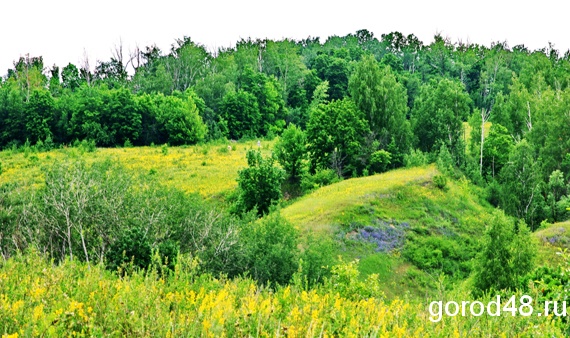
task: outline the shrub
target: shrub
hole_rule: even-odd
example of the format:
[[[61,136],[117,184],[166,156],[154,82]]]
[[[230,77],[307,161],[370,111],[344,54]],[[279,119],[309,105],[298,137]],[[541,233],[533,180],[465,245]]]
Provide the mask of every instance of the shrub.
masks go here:
[[[476,252],[474,248],[467,242],[458,238],[448,238],[441,236],[431,236],[427,237],[418,237],[413,240],[406,243],[403,253],[404,257],[420,269],[430,272],[442,272],[449,276],[459,279],[467,277],[470,273],[472,269],[470,261],[474,257]]]
[[[307,174],[303,175],[301,182],[301,189],[306,193],[324,186],[339,182],[342,180],[333,169],[323,169],[318,171],[313,175]]]
[[[447,189],[447,179],[445,176],[441,175],[435,175],[433,178],[433,182],[436,187],[441,190],[446,191]]]
[[[247,212],[256,208],[259,216],[268,212],[270,206],[281,198],[282,194],[281,189],[281,185],[284,180],[284,174],[283,170],[275,166],[273,157],[263,158],[260,151],[249,150],[246,155],[248,162],[248,168],[243,169],[238,172],[238,185],[239,195],[237,205],[237,210],[243,212]]]
[[[405,167],[417,167],[422,166],[428,164],[429,160],[428,161],[428,156],[420,150],[416,148],[416,150],[412,149],[410,153],[404,155],[404,163]]]
[[[447,147],[445,144],[442,144],[439,150],[436,163],[439,170],[442,174],[447,175],[452,175],[454,172],[454,162],[452,156]]]
[[[331,268],[331,277],[326,279],[324,286],[333,292],[337,293],[342,297],[355,300],[358,299],[366,299],[371,297],[380,298],[384,298],[384,294],[381,290],[377,274],[370,275],[363,281],[360,277],[360,273],[357,268],[358,260],[353,261],[349,263],[345,263],[341,259],[339,264],[336,265]]]
[[[331,240],[320,238],[314,238],[313,236],[309,235],[306,240],[307,245],[301,254],[301,258],[299,264],[299,274],[304,284],[307,288],[311,288],[318,284],[323,283],[325,279],[331,277],[330,268],[335,262],[335,257],[333,256],[334,248],[334,244]]]
[[[283,133],[280,139],[275,143],[275,151],[277,160],[281,164],[290,180],[298,183],[304,171],[304,162],[307,156],[306,147],[306,136],[304,132],[293,124],[290,124],[288,128]]]
[[[125,231],[111,246],[106,256],[107,264],[107,268],[112,271],[115,271],[120,268],[124,268],[132,264],[133,267],[144,269],[148,268],[151,262],[151,256],[152,252],[150,243],[143,230],[139,228],[133,228]]]
[[[298,235],[294,226],[285,219],[281,217],[279,213],[275,213],[257,222],[250,222],[244,229],[241,236],[245,246],[247,270],[251,276],[261,284],[269,283],[273,285],[279,284],[282,285],[288,283],[298,267]]]
[[[518,280],[532,270],[533,266],[533,261],[536,254],[536,249],[533,242],[531,241],[530,232],[523,220],[519,221],[515,227],[512,220],[505,216],[502,211],[495,211],[488,221],[489,227],[485,235],[485,240],[477,259],[475,266],[475,270],[473,290],[475,294],[480,294],[489,290],[512,290],[518,286]]]
[[[370,168],[372,172],[377,173],[381,173],[386,171],[391,163],[392,154],[390,152],[383,150],[379,150],[372,153],[370,160]]]

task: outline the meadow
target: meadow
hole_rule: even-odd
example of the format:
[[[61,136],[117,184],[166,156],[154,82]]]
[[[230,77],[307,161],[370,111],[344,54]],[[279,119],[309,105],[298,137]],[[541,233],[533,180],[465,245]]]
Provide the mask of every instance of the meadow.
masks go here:
[[[164,146],[121,148],[97,148],[89,149],[83,146],[58,149],[47,152],[39,151],[32,147],[4,151],[0,152],[0,160],[2,164],[2,173],[0,177],[0,184],[13,183],[36,189],[43,185],[45,178],[44,174],[48,167],[67,161],[85,160],[87,164],[106,160],[110,160],[121,164],[130,170],[135,175],[155,175],[166,185],[176,187],[188,193],[197,193],[206,198],[211,198],[234,189],[237,185],[236,180],[238,170],[247,166],[245,155],[248,149],[258,149],[257,141],[235,143],[231,142],[217,142],[194,146],[172,147]],[[260,149],[264,155],[269,155],[273,142],[263,140],[260,144]]]
[[[370,298],[363,290],[375,290],[379,282],[369,281],[365,284],[349,277],[354,271],[350,264],[339,270],[327,283],[310,290],[297,283],[271,290],[248,279],[224,280],[197,273],[195,261],[179,262],[173,273],[165,276],[152,271],[148,273],[135,272],[127,277],[121,278],[99,267],[69,261],[55,265],[32,252],[0,264],[0,330],[3,338],[36,336],[51,337],[71,336],[76,337],[122,337],[127,336],[150,337],[342,337],[457,337],[480,336],[515,337],[562,336],[559,318],[524,317],[505,314],[499,317],[444,316],[440,322],[433,323],[425,301],[405,297],[387,301],[378,293]],[[461,299],[469,296],[463,293],[446,293],[440,299]]]
[[[499,317],[445,316],[437,323],[431,322],[427,304],[435,300],[470,300],[469,275],[479,240],[486,228],[485,216],[493,211],[480,190],[464,179],[448,180],[444,188],[437,186],[434,178],[441,174],[434,164],[419,167],[400,169],[377,175],[349,179],[320,188],[297,199],[284,202],[279,211],[300,233],[300,247],[307,247],[311,242],[332,241],[337,259],[328,263],[329,274],[318,284],[309,286],[300,268],[288,285],[262,284],[247,276],[233,278],[208,273],[198,258],[187,254],[179,256],[172,270],[165,269],[157,255],[146,271],[130,266],[127,274],[114,273],[101,264],[90,264],[76,260],[55,261],[32,249],[0,262],[0,337],[123,336],[209,337],[426,337],[502,336],[507,337],[564,336],[566,323],[563,318],[503,315]],[[40,191],[45,185],[45,174],[52,167],[79,160],[92,164],[108,160],[122,165],[136,180],[151,176],[163,184],[223,205],[235,189],[238,169],[246,167],[245,152],[257,148],[257,141],[241,143],[217,143],[186,147],[88,148],[80,146],[43,152],[33,149],[0,151],[1,168],[0,183],[27,191]],[[540,243],[539,264],[567,266],[565,256],[556,254],[557,248],[568,245],[568,222],[550,225],[534,234],[534,239]],[[532,283],[525,292],[538,300],[542,294],[537,284]],[[273,141],[261,141],[262,153],[269,156]],[[484,302],[493,298],[488,294],[479,299]]]

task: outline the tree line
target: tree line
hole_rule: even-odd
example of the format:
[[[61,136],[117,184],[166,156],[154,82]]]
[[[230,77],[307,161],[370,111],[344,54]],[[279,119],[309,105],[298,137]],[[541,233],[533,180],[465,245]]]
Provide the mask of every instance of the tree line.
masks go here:
[[[338,178],[371,174],[414,163],[445,158],[452,169],[451,174],[463,173],[471,180],[487,188],[489,201],[512,215],[522,218],[535,230],[543,220],[557,221],[567,218],[569,201],[570,147],[570,52],[561,55],[552,45],[534,52],[521,45],[511,47],[505,42],[497,42],[489,46],[456,42],[436,34],[432,43],[426,45],[415,36],[394,32],[376,37],[366,29],[352,34],[330,37],[323,43],[318,37],[301,40],[241,40],[232,48],[224,48],[212,53],[187,37],[177,40],[167,52],[152,45],[130,53],[127,59],[120,45],[108,61],[98,61],[92,70],[87,59],[82,65],[46,68],[41,57],[21,57],[2,80],[0,87],[0,147],[13,147],[27,142],[58,145],[89,139],[100,146],[167,144],[178,145],[222,138],[232,139],[282,136],[282,143],[290,136],[289,148],[300,142],[293,157],[281,150],[281,161],[293,183],[299,182],[304,170],[314,177],[327,170],[333,170]],[[133,65],[134,73],[129,75],[127,65]]]

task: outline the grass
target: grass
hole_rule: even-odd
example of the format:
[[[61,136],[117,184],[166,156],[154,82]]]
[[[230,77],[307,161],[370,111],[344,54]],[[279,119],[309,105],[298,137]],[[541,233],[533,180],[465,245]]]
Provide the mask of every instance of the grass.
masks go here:
[[[547,265],[551,266],[562,263],[562,257],[556,252],[560,252],[570,248],[570,221],[556,223],[547,225],[548,226],[533,233],[533,236],[538,244],[538,257],[537,262],[541,265]]]
[[[440,174],[434,165],[423,167],[400,169],[368,177],[349,179],[317,190],[303,197],[281,210],[282,215],[300,229],[302,233],[314,233],[316,238],[334,238],[337,242],[337,253],[347,260],[359,259],[358,269],[364,277],[376,272],[384,282],[383,289],[389,298],[409,292],[418,296],[433,293],[435,278],[444,271],[450,275],[448,279],[453,283],[462,279],[456,275],[456,269],[469,270],[469,262],[477,252],[478,240],[485,231],[485,216],[494,210],[481,196],[479,189],[464,179],[458,180],[448,179],[445,189],[438,189],[432,179]],[[366,227],[377,232],[388,231],[392,228],[404,229],[405,239],[404,243],[393,245],[394,249],[384,250],[385,238],[375,244],[361,240],[359,236]],[[431,251],[440,250],[444,257],[437,262],[444,265],[450,262],[451,267],[434,266],[426,268],[431,262]],[[403,259],[405,253],[416,260]]]
[[[30,150],[21,152],[15,152],[8,150],[0,152],[0,161],[2,165],[2,174],[0,174],[0,184],[12,182],[37,189],[44,184],[44,173],[47,168],[61,162],[80,158],[88,163],[110,159],[121,163],[137,175],[157,175],[161,182],[167,185],[174,186],[188,193],[197,193],[206,198],[212,198],[235,188],[238,170],[247,166],[246,153],[249,148],[257,149],[257,140],[241,143],[214,143],[201,145],[180,147],[163,147],[109,148],[99,148],[94,152],[85,152],[78,148],[67,148],[54,150],[47,152],[35,152]],[[263,156],[269,156],[273,142],[265,141],[261,143]]]
[[[296,284],[271,290],[257,285],[250,279],[218,280],[206,275],[197,275],[195,262],[185,260],[178,263],[174,273],[166,276],[157,274],[136,272],[124,277],[118,277],[99,266],[88,266],[83,263],[68,261],[55,265],[32,252],[0,263],[0,337],[38,336],[47,337],[76,336],[116,337],[145,337],[149,336],[172,337],[409,337],[425,337],[496,336],[501,332],[506,337],[562,336],[563,319],[534,316],[512,316],[504,313],[498,317],[470,315],[468,308],[466,316],[443,316],[437,323],[437,311],[430,313],[427,302],[405,298],[385,300],[381,294],[365,298],[354,291],[364,285],[340,277],[309,291]],[[443,301],[472,299],[464,293],[442,294]],[[373,289],[377,282],[371,280],[365,287]],[[350,266],[345,266],[342,270],[350,272]],[[491,299],[480,299],[485,304]]]
[[[434,166],[429,167],[395,170],[379,175],[345,180],[335,184],[321,188],[301,198],[281,211],[283,216],[302,230],[323,234],[333,234],[335,230],[334,225],[335,221],[345,216],[346,210],[365,205],[375,199],[381,199],[392,195],[395,188],[403,186],[412,182],[428,182],[437,172]]]

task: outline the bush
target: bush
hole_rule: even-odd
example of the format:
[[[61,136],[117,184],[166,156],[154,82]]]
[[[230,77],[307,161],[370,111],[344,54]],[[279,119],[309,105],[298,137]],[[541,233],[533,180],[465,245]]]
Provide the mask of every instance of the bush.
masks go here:
[[[370,168],[373,173],[381,173],[386,171],[388,167],[391,163],[391,160],[392,156],[390,152],[383,150],[373,152],[370,159]]]
[[[299,254],[298,247],[298,235],[294,226],[277,213],[275,213],[257,222],[250,222],[244,229],[241,235],[242,240],[245,244],[245,252],[247,265],[247,272],[256,280],[261,284],[283,285],[289,282],[294,273],[297,271]]]
[[[280,139],[275,143],[275,151],[277,160],[281,164],[290,180],[294,182],[298,183],[304,171],[304,162],[307,156],[306,149],[306,136],[304,132],[293,124],[290,124],[288,128],[283,133]]]
[[[151,256],[152,252],[150,243],[143,230],[139,228],[133,228],[125,231],[111,246],[106,256],[107,264],[107,268],[112,271],[116,271],[120,268],[126,268],[130,266],[143,269],[147,269],[151,262]]]
[[[313,176],[307,173],[303,175],[301,182],[301,189],[306,193],[324,186],[339,182],[342,180],[333,169],[323,169],[317,171]]]
[[[107,261],[111,269],[115,269],[134,258],[133,265],[146,269],[152,256],[148,250],[158,250],[162,263],[171,269],[179,251],[183,254],[189,253],[201,260],[204,269],[215,274],[236,275],[244,271],[242,247],[239,236],[239,230],[244,222],[203,201],[199,196],[189,195],[182,191],[161,186],[156,175],[141,175],[136,182],[129,171],[118,165],[107,161],[88,166],[84,163],[59,163],[46,172],[46,185],[36,196],[25,198],[26,208],[10,210],[5,218],[2,202],[3,195],[0,188],[0,242],[3,255],[10,256],[17,250],[11,243],[19,245],[22,250],[30,243],[35,243],[41,252],[45,252],[59,262],[66,258],[94,262]],[[4,219],[13,225],[4,226]],[[14,229],[19,229],[19,233],[14,233]]]
[[[459,279],[467,277],[470,273],[472,269],[470,261],[475,256],[476,252],[475,248],[468,243],[458,238],[448,238],[441,236],[432,236],[428,237],[418,237],[413,240],[406,243],[403,253],[404,257],[420,269],[430,272],[442,272],[449,276]]]
[[[446,191],[447,189],[447,179],[445,176],[441,175],[435,175],[433,178],[433,182],[436,187],[441,190]]]
[[[357,268],[358,260],[353,261],[349,263],[344,263],[341,259],[340,263],[331,268],[331,277],[326,279],[324,285],[327,288],[345,298],[354,300],[363,299],[367,299],[371,297],[378,298],[384,298],[384,294],[381,290],[379,279],[377,274],[371,274],[363,281],[360,277],[360,273]]]
[[[475,266],[475,270],[473,292],[477,295],[490,290],[498,291],[503,290],[514,290],[518,285],[518,280],[532,270],[533,266],[533,261],[536,254],[536,249],[531,239],[530,232],[523,220],[519,221],[515,227],[512,220],[505,216],[502,211],[495,211],[488,221],[489,226],[485,236],[485,240],[477,259]]]
[[[439,170],[443,175],[452,175],[454,172],[454,162],[452,156],[447,147],[445,144],[442,144],[439,150],[436,163]]]
[[[428,161],[428,156],[420,150],[416,148],[416,150],[412,149],[410,153],[404,155],[404,166],[409,168],[410,167],[417,167],[422,166],[428,164],[429,160]]]
[[[258,215],[262,215],[268,212],[271,205],[282,197],[281,186],[285,176],[283,170],[273,165],[275,160],[271,157],[264,159],[259,151],[249,150],[246,155],[248,162],[248,168],[243,169],[238,172],[238,185],[239,195],[236,210],[242,212],[247,212],[257,208]]]
[[[304,284],[307,288],[311,288],[318,284],[323,283],[325,279],[331,276],[330,267],[335,263],[335,257],[333,256],[334,248],[334,244],[331,240],[320,238],[313,238],[310,234],[306,240],[307,246],[301,254],[299,273]]]

